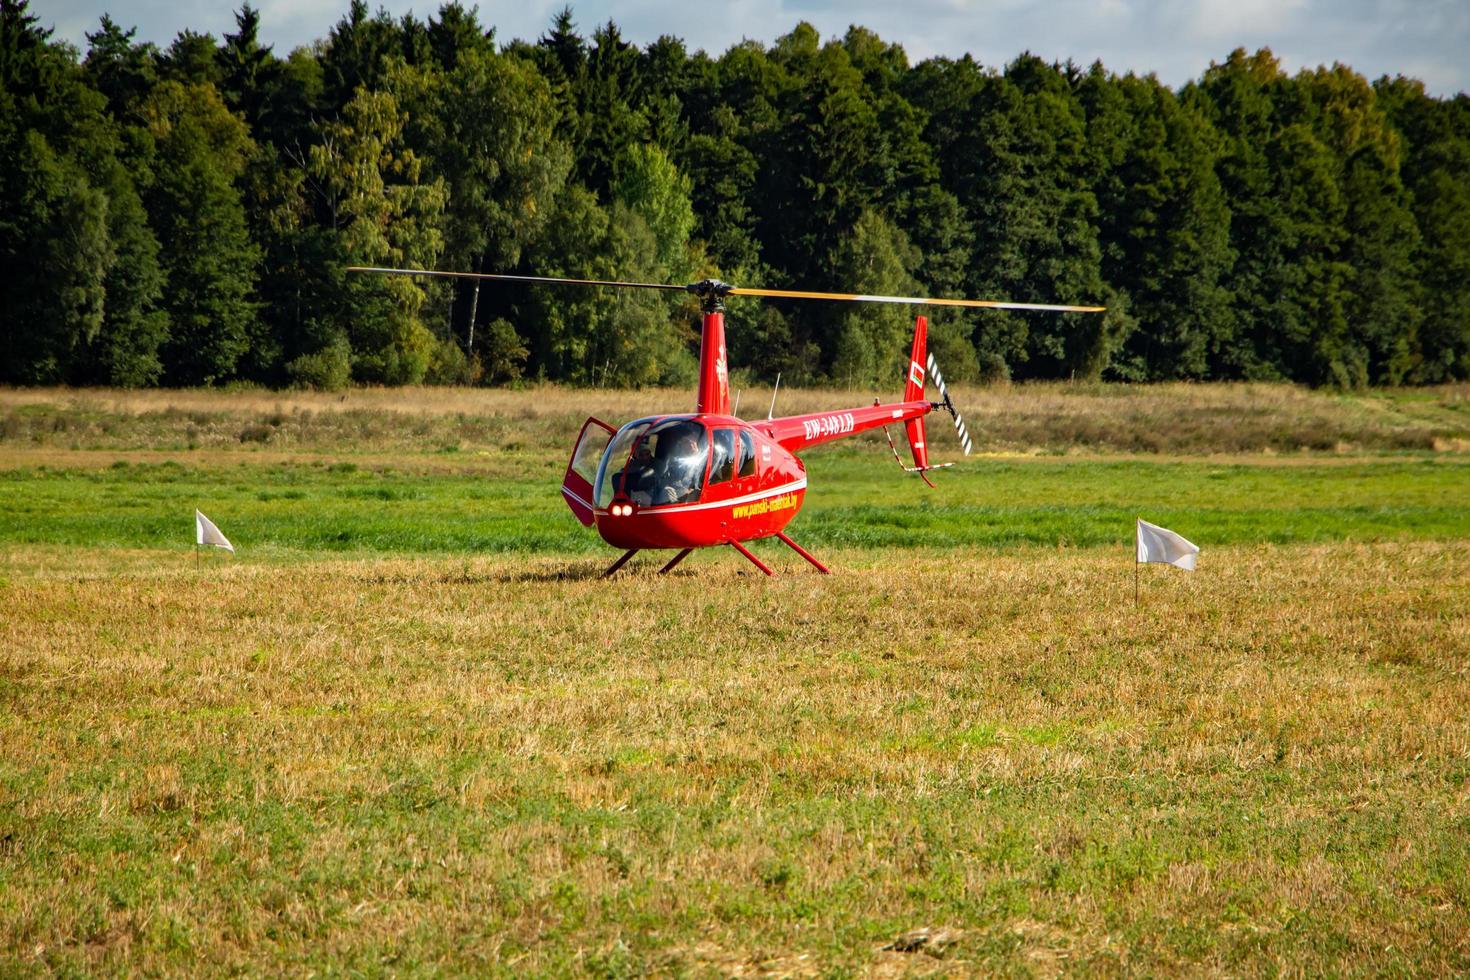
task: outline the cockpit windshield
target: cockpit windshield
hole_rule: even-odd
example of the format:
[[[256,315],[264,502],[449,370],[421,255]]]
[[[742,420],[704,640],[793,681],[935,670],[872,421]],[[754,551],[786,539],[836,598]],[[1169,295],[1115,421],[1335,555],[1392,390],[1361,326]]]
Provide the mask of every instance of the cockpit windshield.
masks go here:
[[[635,504],[645,507],[699,501],[704,484],[709,452],[708,434],[703,425],[688,417],[677,417],[655,423],[641,419],[624,427],[610,443],[599,470],[596,491],[598,505],[605,509],[621,491]]]
[[[623,474],[633,444],[652,424],[652,419],[640,419],[626,424],[618,431],[605,450],[598,468],[594,489],[596,503],[599,508],[605,509],[610,505],[613,498],[622,488]]]

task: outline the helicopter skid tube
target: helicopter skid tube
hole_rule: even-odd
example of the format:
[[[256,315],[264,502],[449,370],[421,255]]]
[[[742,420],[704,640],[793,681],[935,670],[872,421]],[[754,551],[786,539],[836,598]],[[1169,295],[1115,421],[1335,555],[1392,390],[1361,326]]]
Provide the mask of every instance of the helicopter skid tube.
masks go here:
[[[775,536],[816,568],[823,574],[831,574],[829,569],[783,532],[778,531]]]
[[[693,548],[685,548],[677,553],[673,558],[660,569],[659,574],[664,574],[669,572],[673,569],[692,552]]]
[[[606,578],[614,574],[628,562],[640,549],[634,548],[628,550],[618,559],[603,573],[602,577]]]
[[[748,549],[737,540],[732,540],[728,543],[737,550],[753,564],[768,576],[773,576],[774,572],[758,558]]]

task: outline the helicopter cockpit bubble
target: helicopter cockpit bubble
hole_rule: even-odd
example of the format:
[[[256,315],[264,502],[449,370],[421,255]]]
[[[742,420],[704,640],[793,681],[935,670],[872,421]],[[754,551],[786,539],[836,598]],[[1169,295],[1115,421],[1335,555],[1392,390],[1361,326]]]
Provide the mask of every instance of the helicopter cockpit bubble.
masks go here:
[[[709,453],[708,432],[701,423],[692,419],[668,419],[649,429],[634,448],[634,457],[630,464],[627,480],[634,475],[633,466],[641,458],[652,461],[651,468],[638,474],[643,483],[641,487],[633,488],[632,496],[635,502],[651,506],[699,501],[703,489]],[[639,499],[646,493],[647,501]]]
[[[625,425],[609,443],[599,467],[595,489],[598,506],[607,509],[615,497],[622,496],[641,507],[694,502],[700,499],[705,480],[709,454],[709,437],[704,425],[689,415],[660,419],[640,419]]]
[[[657,420],[650,418],[644,418],[629,422],[618,431],[607,445],[599,464],[594,485],[594,494],[597,506],[602,509],[608,508],[614,498],[623,488],[625,469],[633,445],[648,427]]]

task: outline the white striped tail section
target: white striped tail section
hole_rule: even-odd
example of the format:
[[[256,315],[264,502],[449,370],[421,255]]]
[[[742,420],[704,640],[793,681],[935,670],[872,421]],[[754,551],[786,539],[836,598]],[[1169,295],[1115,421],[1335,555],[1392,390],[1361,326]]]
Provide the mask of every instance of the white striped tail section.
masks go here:
[[[944,380],[932,353],[929,351],[927,358],[928,371],[941,397],[951,408],[957,433],[965,455],[971,454],[972,448],[972,441],[962,418],[952,405],[950,401]]]

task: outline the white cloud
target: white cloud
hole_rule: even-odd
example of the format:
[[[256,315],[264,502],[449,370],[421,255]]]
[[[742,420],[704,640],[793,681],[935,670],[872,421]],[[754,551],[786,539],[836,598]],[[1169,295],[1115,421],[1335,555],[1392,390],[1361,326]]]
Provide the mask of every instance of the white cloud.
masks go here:
[[[1303,17],[1308,7],[1308,0],[1196,0],[1188,22],[1189,37],[1204,44],[1236,43],[1236,39],[1250,37],[1268,37],[1293,34],[1301,30]]]

